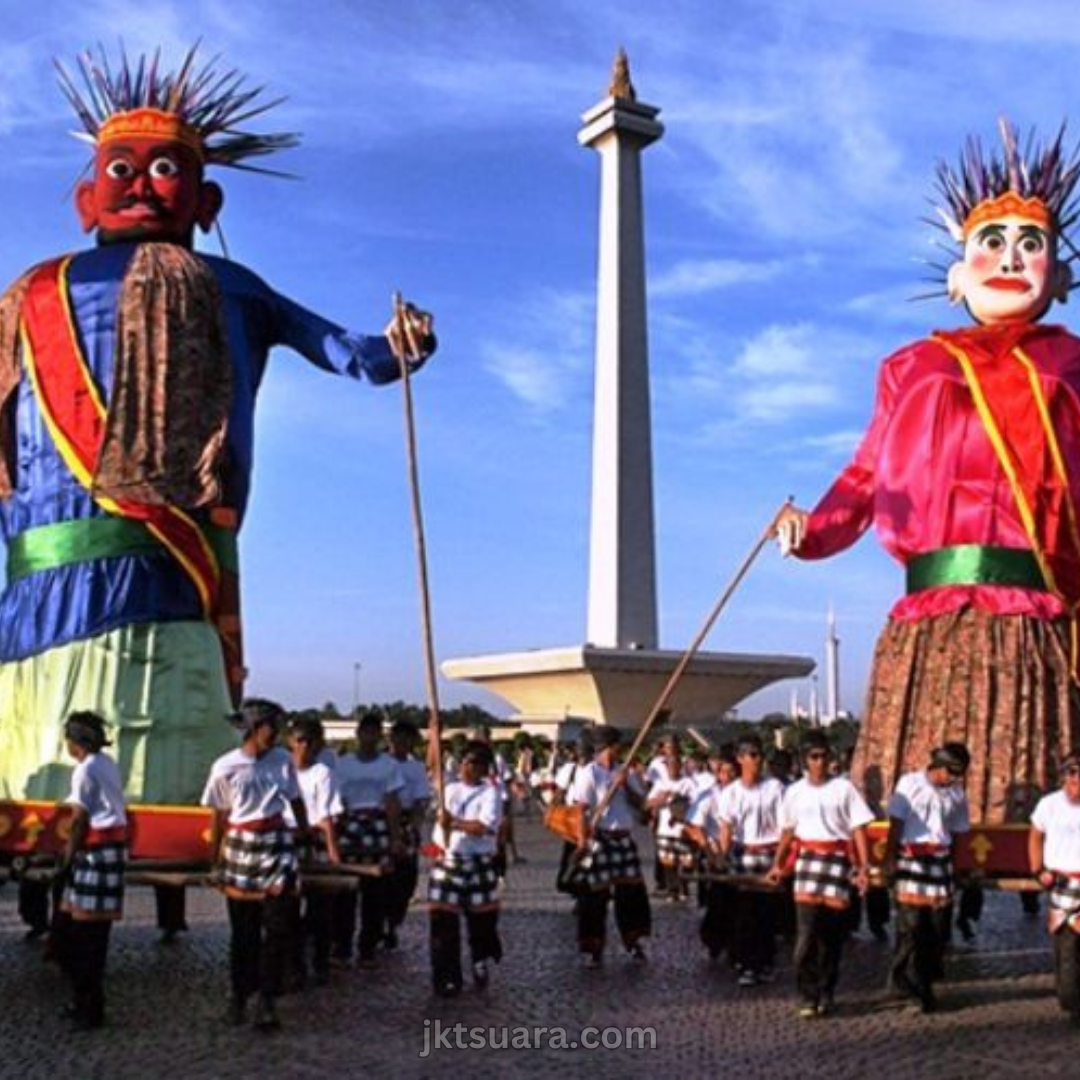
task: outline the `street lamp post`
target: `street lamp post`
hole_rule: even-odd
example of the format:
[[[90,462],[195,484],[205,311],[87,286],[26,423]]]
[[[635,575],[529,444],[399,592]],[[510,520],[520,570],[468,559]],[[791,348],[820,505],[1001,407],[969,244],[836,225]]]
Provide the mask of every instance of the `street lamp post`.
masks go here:
[[[353,689],[353,708],[352,712],[355,719],[359,707],[360,679],[362,665],[360,661],[355,661],[353,667],[354,672]]]

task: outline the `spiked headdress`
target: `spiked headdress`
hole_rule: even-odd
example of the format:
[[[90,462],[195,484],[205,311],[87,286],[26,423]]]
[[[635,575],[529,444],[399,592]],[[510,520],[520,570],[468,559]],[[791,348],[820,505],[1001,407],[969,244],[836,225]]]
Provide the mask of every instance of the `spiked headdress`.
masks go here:
[[[263,102],[257,101],[264,88],[245,89],[245,78],[235,70],[219,70],[217,57],[199,65],[196,61],[198,42],[187,53],[177,72],[163,71],[159,50],[132,63],[122,48],[117,65],[112,65],[102,45],[96,55],[89,50],[77,57],[77,72],[83,84],[82,90],[58,60],[60,85],[85,129],[75,136],[99,146],[125,137],[155,136],[180,142],[196,152],[203,163],[278,175],[282,174],[246,163],[248,159],[296,146],[300,140],[296,133],[258,134],[238,129],[241,125],[281,103],[281,98]]]
[[[1064,124],[1054,140],[1046,144],[1036,142],[1034,131],[1030,132],[1022,152],[1018,140],[1018,132],[1007,119],[1001,117],[999,124],[1002,146],[1000,155],[985,152],[978,138],[969,138],[956,168],[940,162],[936,172],[937,208],[943,226],[957,243],[962,243],[979,224],[995,217],[1014,214],[1029,218],[1053,232],[1075,250],[1067,235],[1077,219],[1079,207],[1074,192],[1080,173],[1080,158],[1076,150],[1068,151],[1064,143]]]

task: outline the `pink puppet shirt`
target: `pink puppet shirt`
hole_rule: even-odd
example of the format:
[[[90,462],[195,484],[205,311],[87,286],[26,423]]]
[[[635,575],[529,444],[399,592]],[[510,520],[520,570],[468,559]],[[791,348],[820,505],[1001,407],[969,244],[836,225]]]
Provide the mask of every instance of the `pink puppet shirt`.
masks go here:
[[[913,343],[889,357],[882,366],[872,420],[852,460],[808,517],[806,535],[796,554],[807,559],[825,558],[849,547],[873,524],[884,548],[905,565],[915,556],[958,544],[1032,549],[1013,493],[957,360],[942,343],[930,339]],[[1010,453],[1021,463],[1022,484],[1033,505],[1039,537],[1060,591],[1074,604],[1080,599],[1080,556],[1070,506],[1080,506],[1080,340],[1060,327],[1017,324],[998,327],[976,327],[937,334],[969,356]],[[893,607],[891,617],[910,621],[972,606],[996,614],[1021,614],[1047,619],[1066,614],[1065,606],[1053,593],[1009,585],[943,585],[903,596]],[[1035,368],[1065,469],[1066,483],[1058,477],[1027,371],[1013,352],[1019,347]]]

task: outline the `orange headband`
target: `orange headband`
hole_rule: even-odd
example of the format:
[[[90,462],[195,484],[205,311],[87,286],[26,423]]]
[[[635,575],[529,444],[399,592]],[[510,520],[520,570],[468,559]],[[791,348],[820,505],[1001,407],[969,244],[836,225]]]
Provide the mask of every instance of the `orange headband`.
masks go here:
[[[1009,190],[998,197],[980,202],[963,222],[963,233],[965,240],[980,225],[986,222],[1008,216],[1013,216],[1026,219],[1050,232],[1054,231],[1055,223],[1051,211],[1043,201],[1036,197],[1024,198]]]
[[[204,157],[202,140],[195,128],[181,119],[178,115],[153,108],[141,108],[112,115],[99,128],[96,139],[98,147],[126,138],[153,138],[180,143],[196,153],[201,161]]]

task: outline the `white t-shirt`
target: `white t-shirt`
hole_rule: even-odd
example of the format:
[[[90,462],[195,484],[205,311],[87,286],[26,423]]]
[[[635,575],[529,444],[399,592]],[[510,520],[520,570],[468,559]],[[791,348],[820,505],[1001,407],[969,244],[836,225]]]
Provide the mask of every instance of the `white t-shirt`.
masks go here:
[[[850,839],[854,829],[874,821],[874,816],[861,795],[851,782],[842,778],[832,778],[819,785],[812,784],[808,778],[802,778],[786,789],[781,805],[780,816],[781,829],[793,829],[797,839],[812,841],[845,841]]]
[[[401,773],[403,786],[398,795],[402,809],[410,810],[415,804],[428,801],[431,797],[431,789],[426,768],[422,762],[410,755],[405,759],[394,758]]]
[[[717,815],[721,821],[731,827],[733,842],[745,845],[756,845],[777,843],[780,833],[780,811],[785,792],[783,785],[772,777],[761,777],[757,783],[751,786],[738,779],[724,787],[718,797]]]
[[[451,830],[448,840],[443,837],[441,828],[437,825],[434,836],[435,842],[452,854],[465,855],[494,855],[497,850],[497,833],[503,815],[502,802],[497,788],[485,780],[473,786],[461,781],[448,785],[445,792],[445,807],[452,817],[468,821],[480,821],[488,830],[482,835],[472,835],[459,830]]]
[[[595,810],[619,770],[618,764],[609,770],[595,761],[579,767],[567,797],[568,804],[585,805],[588,814]],[[598,824],[602,830],[629,830],[633,823],[633,814],[624,790],[620,788],[613,796]]]
[[[261,756],[250,755],[242,747],[224,754],[213,763],[202,798],[202,804],[218,810],[229,810],[228,822],[236,825],[284,814],[290,801],[300,797],[297,773],[290,754],[280,747],[274,747]]]
[[[101,830],[123,826],[127,823],[122,779],[115,763],[106,753],[98,752],[90,754],[74,767],[71,779],[71,791],[67,801],[70,805],[79,806],[88,813],[90,828]]]
[[[713,772],[707,768],[703,768],[692,774],[693,781],[695,786],[695,794],[699,796],[716,788],[719,786],[719,781]]]
[[[306,811],[309,826],[319,826],[328,819],[336,818],[344,812],[344,805],[341,799],[335,772],[317,759],[309,768],[297,770],[299,788]],[[286,820],[295,827],[295,818],[290,807],[286,812]]]
[[[570,788],[579,766],[577,762],[572,760],[564,763],[557,770],[554,777],[554,784],[557,789],[565,794]]]
[[[370,761],[363,761],[354,753],[340,759],[335,770],[342,799],[348,811],[385,809],[387,795],[400,795],[405,783],[399,763],[385,751]]]
[[[1041,798],[1031,816],[1031,825],[1044,835],[1044,863],[1050,869],[1063,873],[1080,873],[1080,803],[1072,803],[1064,791],[1060,789]]]
[[[668,768],[666,763],[666,759],[662,754],[653,758],[646,767],[644,774],[644,780],[650,787],[660,781],[668,778]]]
[[[649,791],[649,801],[658,796],[670,795],[686,799],[689,805],[682,822],[673,822],[669,804],[659,807],[657,817],[656,836],[679,839],[682,835],[683,825],[689,822],[691,809],[696,795],[696,787],[693,776],[681,776],[677,779],[667,778],[658,781]]]
[[[907,844],[930,844],[946,846],[951,845],[954,834],[970,831],[967,800],[959,784],[950,784],[943,788],[932,783],[924,770],[901,775],[888,802],[887,816],[904,822],[900,842]]]

